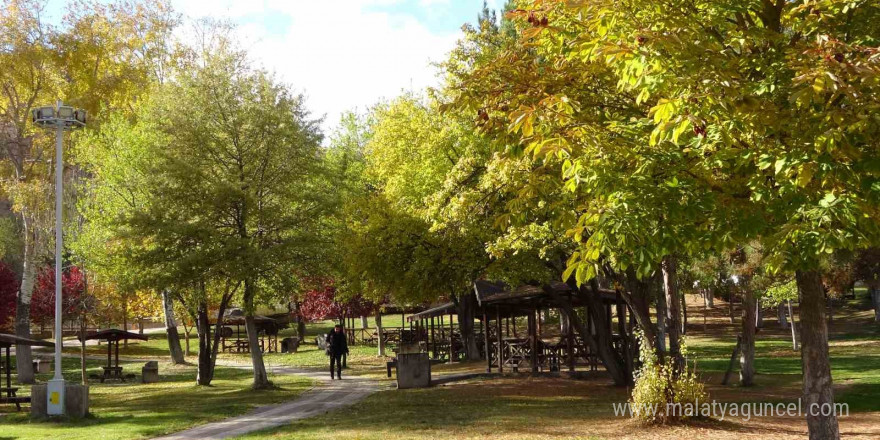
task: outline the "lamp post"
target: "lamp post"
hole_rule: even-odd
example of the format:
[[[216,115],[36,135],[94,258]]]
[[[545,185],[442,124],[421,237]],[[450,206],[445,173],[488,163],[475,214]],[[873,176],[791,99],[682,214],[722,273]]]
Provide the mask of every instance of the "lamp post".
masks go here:
[[[64,401],[65,383],[62,374],[61,357],[62,343],[62,253],[63,245],[62,226],[63,164],[63,132],[84,127],[87,119],[86,111],[63,105],[60,100],[55,107],[50,106],[40,107],[33,110],[32,117],[33,122],[44,129],[54,129],[56,133],[55,208],[55,232],[56,236],[55,251],[55,360],[54,377],[47,384],[47,411],[49,415],[63,415],[65,411]]]

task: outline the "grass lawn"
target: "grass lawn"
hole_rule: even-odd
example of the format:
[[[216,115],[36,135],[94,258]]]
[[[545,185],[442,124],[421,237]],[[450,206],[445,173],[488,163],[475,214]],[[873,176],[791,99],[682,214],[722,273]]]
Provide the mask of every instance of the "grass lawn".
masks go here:
[[[251,391],[250,386],[252,376],[249,371],[218,367],[212,386],[202,387],[195,385],[196,366],[173,366],[162,362],[160,366],[161,382],[147,385],[138,382],[101,384],[94,380],[90,387],[92,418],[62,422],[31,422],[27,410],[17,413],[14,406],[0,404],[0,439],[38,439],[53,438],[95,440],[132,439],[148,438],[177,431],[197,425],[245,413],[255,407],[289,400],[313,386],[313,381],[304,378],[277,375],[270,378],[279,389],[268,391]],[[64,358],[65,378],[72,381],[80,381],[79,359]],[[141,363],[120,362],[127,371],[140,373]],[[87,364],[89,373],[98,373],[103,362],[88,360]],[[37,375],[40,381],[48,380],[51,375]]]
[[[299,348],[297,354],[264,353],[264,360],[267,366],[282,366],[320,369],[329,368],[329,357],[314,344],[314,337],[328,332],[333,326],[333,321],[325,321],[307,325],[307,339]],[[148,341],[129,341],[127,348],[120,346],[120,357],[168,359],[168,345],[165,331],[147,334]],[[352,374],[366,374],[377,375],[384,370],[386,359],[378,356],[376,347],[360,345],[352,345],[347,359],[349,370]],[[250,355],[246,353],[227,353],[219,352],[218,359],[221,363],[247,365],[251,363]],[[106,344],[99,345],[87,345],[86,350],[87,354],[95,356],[106,356]],[[190,356],[187,360],[193,364],[197,363],[198,346],[197,337],[193,334],[190,343]],[[80,347],[65,347],[64,352],[70,354],[80,354]],[[280,337],[295,335],[295,329],[288,329],[281,330]],[[395,317],[399,324],[400,319],[399,315],[382,318],[393,321]],[[182,347],[185,341],[181,340]]]
[[[629,400],[628,390],[613,387],[607,379],[575,380],[560,378],[514,376],[489,380],[476,380],[426,389],[380,391],[358,405],[327,416],[298,421],[281,428],[244,436],[243,440],[283,439],[288,440],[346,439],[370,440],[427,439],[656,439],[706,438],[719,439],[803,439],[806,435],[806,424],[802,417],[728,418],[724,420],[696,420],[673,426],[649,427],[631,419],[615,416],[611,403]],[[736,329],[727,320],[725,306],[717,305],[707,333],[702,332],[702,319],[696,306],[690,311],[692,320],[688,348],[711,399],[724,403],[745,402],[796,402],[801,393],[801,366],[799,353],[792,349],[789,332],[779,328],[774,317],[767,316],[764,329],[758,335],[756,367],[759,373],[754,387],[746,388],[735,385],[720,386],[735,340]],[[844,438],[880,439],[880,327],[872,321],[872,313],[857,301],[836,311],[835,320],[830,326],[831,338],[830,344],[836,401],[849,404],[850,416],[839,418]],[[483,362],[434,366],[434,373],[483,371]]]

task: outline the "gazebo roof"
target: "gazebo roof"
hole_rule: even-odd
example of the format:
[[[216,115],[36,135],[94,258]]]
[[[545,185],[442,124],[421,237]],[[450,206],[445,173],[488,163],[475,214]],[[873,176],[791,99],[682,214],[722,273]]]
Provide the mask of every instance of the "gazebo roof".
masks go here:
[[[407,321],[416,321],[420,319],[429,318],[446,315],[455,312],[456,308],[454,304],[450,302],[441,305],[430,308],[421,312],[416,313],[406,317]]]
[[[85,338],[79,337],[80,340],[99,340],[116,341],[126,339],[135,339],[147,341],[147,337],[139,334],[117,329],[107,329],[86,335]]]
[[[526,313],[536,308],[553,308],[558,306],[551,296],[545,292],[542,286],[530,285],[523,285],[513,290],[497,290],[504,284],[496,283],[487,283],[480,286],[475,286],[478,302],[481,307],[490,307],[500,309],[505,313],[514,315]],[[585,305],[579,295],[572,295],[572,289],[568,284],[559,281],[549,284],[554,292],[569,299],[573,306],[577,307]],[[614,304],[617,298],[614,290],[603,288],[599,288],[600,300],[606,304]]]
[[[223,320],[223,324],[245,324],[245,318],[246,316],[243,310],[239,309],[233,309],[224,316]],[[271,322],[273,323],[278,322],[274,319],[261,315],[254,315],[254,321],[257,323],[267,323]]]
[[[28,338],[21,337],[14,335],[8,334],[4,334],[0,333],[0,346],[5,347],[13,345],[42,346],[49,347],[53,347],[56,345],[54,343],[46,341]]]

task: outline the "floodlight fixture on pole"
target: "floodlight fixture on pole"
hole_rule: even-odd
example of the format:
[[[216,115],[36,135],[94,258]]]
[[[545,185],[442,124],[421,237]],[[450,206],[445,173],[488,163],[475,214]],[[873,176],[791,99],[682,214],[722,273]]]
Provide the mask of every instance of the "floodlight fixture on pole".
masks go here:
[[[62,217],[63,175],[63,131],[82,128],[86,125],[87,117],[86,111],[63,105],[62,101],[58,101],[56,106],[45,106],[34,109],[32,113],[32,121],[37,125],[46,129],[54,129],[56,133],[55,204],[55,233],[56,237],[55,248],[55,349],[54,378],[47,383],[47,411],[49,415],[64,415],[64,403],[65,385],[62,373],[61,352],[63,344],[62,336],[62,273],[63,227]]]

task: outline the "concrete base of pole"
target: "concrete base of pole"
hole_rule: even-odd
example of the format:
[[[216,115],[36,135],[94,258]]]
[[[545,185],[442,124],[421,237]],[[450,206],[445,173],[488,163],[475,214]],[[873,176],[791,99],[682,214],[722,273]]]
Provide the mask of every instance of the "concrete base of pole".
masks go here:
[[[415,353],[413,354],[399,354],[397,361],[397,389],[420,388],[431,387],[431,364],[427,353]]]
[[[75,384],[66,382],[63,393],[64,397],[64,414],[69,417],[76,418],[81,418],[89,415],[89,387],[85,385]],[[47,408],[49,400],[47,394],[48,388],[47,384],[36,384],[31,389],[31,418],[42,419],[46,418],[50,415]]]
[[[64,379],[51,379],[47,385],[47,414],[51,416],[64,415],[65,403],[64,399],[65,397],[65,383]]]

